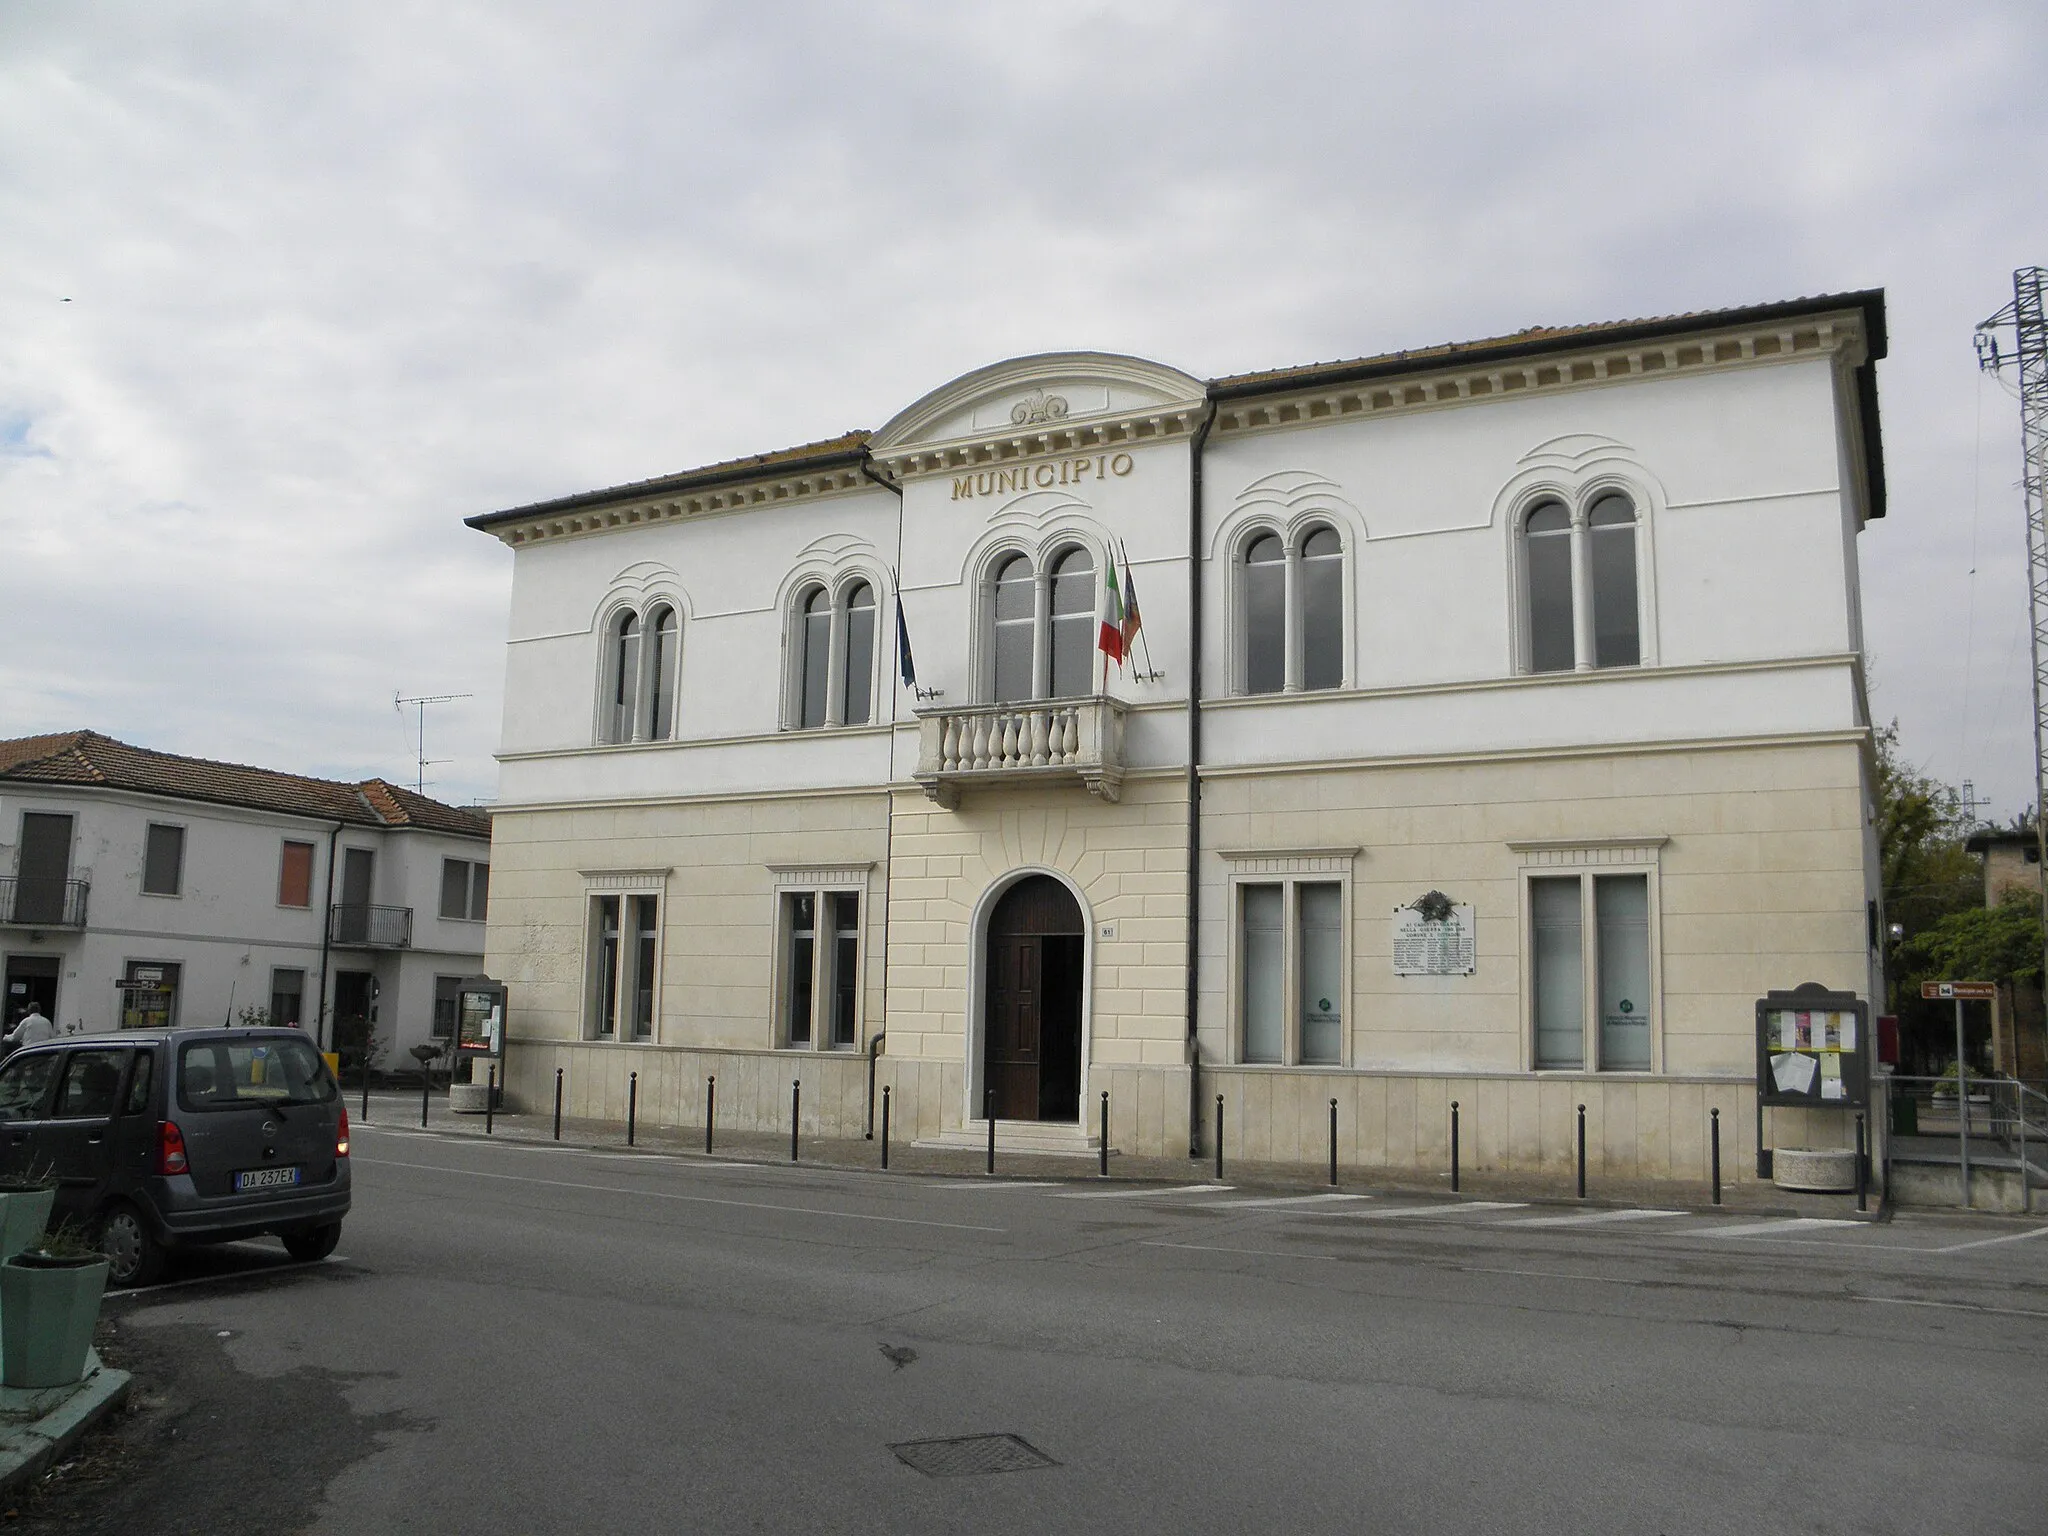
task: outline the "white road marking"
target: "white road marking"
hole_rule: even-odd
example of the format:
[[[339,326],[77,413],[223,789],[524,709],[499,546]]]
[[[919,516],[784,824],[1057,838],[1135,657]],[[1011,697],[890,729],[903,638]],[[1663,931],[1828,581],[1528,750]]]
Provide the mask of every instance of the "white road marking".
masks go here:
[[[1388,1208],[1366,1211],[1333,1211],[1326,1214],[1348,1220],[1373,1220],[1415,1217],[1461,1215],[1527,1208],[1527,1202],[1483,1202],[1476,1201],[1398,1208]]]
[[[1301,1196],[1252,1198],[1204,1202],[1207,1208],[1220,1209],[1296,1208],[1327,1203],[1369,1200],[1373,1196],[1351,1193],[1332,1192]]]
[[[935,1190],[952,1191],[977,1191],[1052,1188],[1058,1187],[1057,1181],[990,1181],[952,1180],[932,1180],[924,1186]]]
[[[985,1226],[783,1205],[643,1189],[629,1189],[562,1180],[552,1180],[435,1165],[422,1165],[377,1159],[361,1160],[373,1165],[561,1188],[613,1194],[634,1198],[646,1198],[848,1220],[1004,1234],[1008,1229]]]
[[[2030,1231],[1977,1240],[1925,1250],[1934,1253],[1950,1253],[2029,1240],[2048,1235],[2048,1225]]]
[[[1871,1304],[1907,1306],[2040,1319],[2048,1319],[2048,1311],[2004,1308],[1961,1302],[1866,1296],[1855,1296],[1850,1299]]]
[[[1243,1256],[1251,1256],[1322,1261],[1336,1261],[1339,1255],[1263,1250],[1216,1245],[1144,1241],[1138,1245],[1185,1251],[1211,1252]]]
[[[1680,1233],[1666,1234],[1675,1237],[1716,1239],[1773,1235],[1817,1229],[1866,1226],[1870,1224],[1844,1219],[1812,1218],[1780,1218],[1772,1220],[1744,1223],[1733,1226],[1696,1228]]]
[[[1688,1212],[1671,1210],[1630,1208],[1615,1210],[1524,1218],[1502,1222],[1497,1225],[1517,1228],[1590,1226],[1653,1219],[1666,1219],[1686,1216]]]
[[[1100,1191],[1096,1190],[1068,1192],[1055,1197],[1065,1199],[1108,1199],[1141,1198],[1197,1193],[1227,1193],[1233,1186],[1221,1185],[1192,1185],[1175,1187],[1155,1188],[1151,1187]]]

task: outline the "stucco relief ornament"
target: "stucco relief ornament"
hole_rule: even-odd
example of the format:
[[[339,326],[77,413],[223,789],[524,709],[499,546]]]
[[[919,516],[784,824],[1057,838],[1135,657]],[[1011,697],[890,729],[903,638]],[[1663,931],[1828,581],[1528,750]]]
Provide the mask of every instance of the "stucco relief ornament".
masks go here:
[[[1049,394],[1042,389],[1019,401],[1013,406],[1011,417],[1013,424],[1026,425],[1063,420],[1069,413],[1069,403],[1064,397]]]
[[[1454,910],[1454,904],[1451,898],[1437,890],[1432,890],[1410,904],[1410,909],[1418,913],[1426,922],[1443,922],[1450,918]]]

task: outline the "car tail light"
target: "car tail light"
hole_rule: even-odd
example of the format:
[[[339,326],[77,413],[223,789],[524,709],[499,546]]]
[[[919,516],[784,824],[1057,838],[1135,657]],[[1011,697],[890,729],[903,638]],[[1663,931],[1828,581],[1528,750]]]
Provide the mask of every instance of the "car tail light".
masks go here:
[[[161,1121],[157,1161],[157,1173],[167,1175],[186,1174],[189,1168],[184,1139],[177,1124],[169,1120]]]
[[[346,1158],[349,1154],[349,1121],[346,1109],[344,1105],[340,1110],[337,1128],[335,1153],[337,1158]]]

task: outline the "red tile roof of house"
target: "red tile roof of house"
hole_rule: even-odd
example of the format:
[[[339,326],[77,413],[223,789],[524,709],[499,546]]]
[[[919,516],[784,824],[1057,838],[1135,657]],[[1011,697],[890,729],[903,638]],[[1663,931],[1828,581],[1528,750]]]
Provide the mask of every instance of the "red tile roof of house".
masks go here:
[[[84,730],[0,741],[0,782],[87,786],[251,808],[363,826],[407,827],[488,839],[489,819],[479,811],[447,805],[379,779],[347,783],[153,751]]]

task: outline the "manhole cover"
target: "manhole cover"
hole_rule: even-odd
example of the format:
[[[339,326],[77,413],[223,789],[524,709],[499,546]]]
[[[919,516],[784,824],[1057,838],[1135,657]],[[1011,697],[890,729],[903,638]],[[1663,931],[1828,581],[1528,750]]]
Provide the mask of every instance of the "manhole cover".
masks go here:
[[[898,1443],[889,1447],[900,1460],[917,1471],[934,1478],[979,1475],[1029,1470],[1059,1465],[1056,1461],[1014,1434],[987,1434]]]

